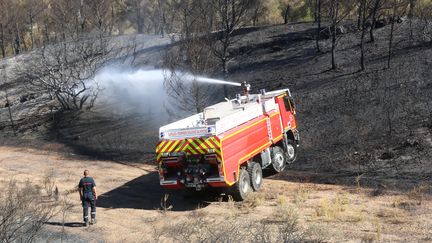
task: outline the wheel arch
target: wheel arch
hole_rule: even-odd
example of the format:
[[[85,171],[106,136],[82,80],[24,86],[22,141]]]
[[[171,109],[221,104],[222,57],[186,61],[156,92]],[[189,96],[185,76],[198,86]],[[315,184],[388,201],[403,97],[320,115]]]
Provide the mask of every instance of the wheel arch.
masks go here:
[[[286,139],[294,141],[298,144],[299,144],[299,140],[300,140],[298,131],[295,129],[290,129],[285,132],[286,138]]]

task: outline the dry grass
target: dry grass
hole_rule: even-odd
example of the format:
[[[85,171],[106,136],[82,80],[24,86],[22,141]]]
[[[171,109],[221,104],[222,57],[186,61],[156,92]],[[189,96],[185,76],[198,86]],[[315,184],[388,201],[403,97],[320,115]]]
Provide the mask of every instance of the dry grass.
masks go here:
[[[58,197],[58,189],[56,186],[56,179],[54,175],[54,171],[52,168],[51,170],[47,170],[44,174],[43,183],[44,189],[47,195],[48,196],[50,197],[56,195],[54,196]]]
[[[339,216],[338,219],[343,222],[352,223],[357,223],[365,221],[367,217],[367,211],[365,210],[354,209],[350,210],[347,210],[344,214]]]
[[[287,200],[286,196],[282,195],[278,195],[276,199],[276,202],[278,206],[285,206],[287,204]]]
[[[376,234],[376,239],[377,241],[381,240],[382,236],[382,225],[380,219],[376,218],[374,218],[372,222],[372,224]]]
[[[415,210],[416,207],[419,206],[418,201],[416,201],[412,200],[405,196],[397,196],[399,197],[394,197],[392,201],[390,206],[393,208],[403,209],[408,211],[413,210]]]
[[[305,188],[299,188],[298,190],[297,188],[294,198],[294,203],[298,205],[301,204],[303,204],[309,199],[310,195],[310,190]]]
[[[376,216],[383,219],[387,222],[391,223],[392,224],[402,224],[407,223],[408,215],[403,211],[397,208],[381,208],[376,214]]]
[[[414,201],[418,204],[416,205],[421,205],[424,200],[426,192],[432,187],[430,185],[426,185],[422,184],[421,185],[415,186],[409,191],[407,195],[409,199]]]
[[[10,180],[0,193],[0,242],[34,242],[40,235],[42,233],[44,224],[50,220],[55,214],[55,210],[57,206],[57,201],[50,197],[43,195],[40,190],[40,186],[37,186],[28,180],[22,185],[14,180]]]
[[[201,208],[196,207],[183,211],[177,210],[181,204],[187,202],[170,195],[163,207],[159,204],[164,197],[163,191],[155,200],[155,208],[132,208],[98,207],[99,222],[88,231],[78,228],[65,228],[65,234],[84,239],[94,239],[110,242],[176,242],[217,241],[215,237],[229,241],[270,242],[283,242],[287,238],[297,242],[318,242],[322,241],[333,242],[351,242],[400,241],[411,238],[413,242],[427,241],[432,226],[431,203],[424,188],[417,188],[408,193],[401,193],[388,190],[386,194],[370,197],[370,189],[319,184],[312,185],[275,179],[265,179],[265,188],[260,192],[252,193],[250,198],[242,202],[236,202],[229,197],[227,201],[215,201]],[[58,166],[52,179],[61,191],[61,196],[75,192],[75,186],[81,175],[84,163],[94,173],[101,195],[121,187],[124,183],[143,176],[143,171],[131,166],[102,161],[88,165],[88,161],[79,161],[75,158],[60,158],[58,154],[48,155],[30,151],[2,151],[0,146],[0,176],[27,174],[34,181],[41,182],[40,190],[46,195],[43,181],[53,164]],[[66,218],[66,222],[81,222],[82,210],[77,194],[69,196],[70,202],[73,206]],[[122,194],[125,200],[138,200],[134,195]],[[47,229],[57,233],[61,227],[48,225]],[[64,217],[57,215],[53,221],[61,223]],[[143,168],[150,170],[154,167],[145,165]],[[113,176],[123,180],[112,180]],[[168,210],[154,210],[158,208],[165,208]],[[31,168],[26,167],[31,160]],[[147,198],[142,198],[144,204]],[[173,210],[168,209],[172,204]]]
[[[346,193],[342,194],[339,194],[334,198],[332,200],[326,199],[322,199],[319,204],[319,205],[315,207],[315,212],[317,217],[321,217],[327,220],[331,221],[336,219],[342,212],[346,211],[349,205],[349,199],[348,195]]]
[[[265,201],[264,194],[258,193],[252,193],[247,199],[242,202],[238,204],[238,208],[241,210],[249,212],[252,212],[255,208],[260,206],[263,205],[264,201]]]
[[[371,243],[375,241],[376,237],[376,235],[371,233],[367,233],[369,234],[364,234],[361,238],[361,242],[364,243]]]
[[[291,205],[284,203],[285,204],[280,204],[273,208],[273,214],[272,219],[277,222],[283,222],[293,220],[298,220],[298,216],[299,217],[296,209]]]

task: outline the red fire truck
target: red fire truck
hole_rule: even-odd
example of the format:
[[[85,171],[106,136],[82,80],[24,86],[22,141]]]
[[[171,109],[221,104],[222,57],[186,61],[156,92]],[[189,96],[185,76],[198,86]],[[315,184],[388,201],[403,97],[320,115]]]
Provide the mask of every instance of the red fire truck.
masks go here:
[[[159,131],[160,141],[156,147],[156,154],[159,167],[160,184],[165,188],[202,190],[207,187],[226,187],[235,200],[244,200],[250,192],[260,190],[263,180],[262,169],[269,168],[277,172],[283,171],[287,164],[291,163],[297,158],[297,148],[299,144],[299,135],[295,118],[295,105],[289,89],[285,89],[269,92],[262,90],[260,94],[249,94],[250,85],[243,82],[244,95],[237,95],[235,99],[229,100],[205,108],[203,112],[161,127]]]

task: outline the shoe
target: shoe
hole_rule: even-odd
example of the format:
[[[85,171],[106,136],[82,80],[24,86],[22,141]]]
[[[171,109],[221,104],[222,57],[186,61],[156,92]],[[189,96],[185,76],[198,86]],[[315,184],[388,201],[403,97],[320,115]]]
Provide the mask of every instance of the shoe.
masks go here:
[[[94,218],[91,219],[91,224],[94,225],[92,224],[96,224],[96,219]]]
[[[84,222],[85,227],[88,227],[89,226],[89,222],[87,221]]]

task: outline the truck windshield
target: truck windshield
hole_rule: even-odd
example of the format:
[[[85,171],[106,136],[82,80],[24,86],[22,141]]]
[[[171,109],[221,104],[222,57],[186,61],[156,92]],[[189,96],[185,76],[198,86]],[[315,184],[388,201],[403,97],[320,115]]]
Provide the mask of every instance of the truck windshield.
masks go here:
[[[291,111],[292,113],[293,109],[293,103],[292,105],[291,100],[289,96],[287,95],[283,97],[284,101],[284,106],[285,104],[286,111]]]

